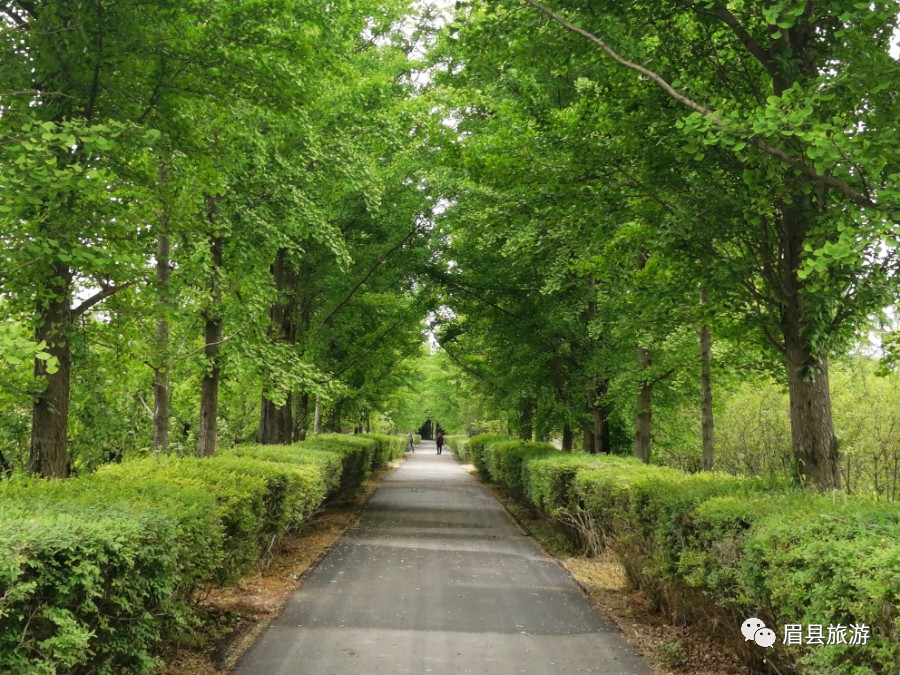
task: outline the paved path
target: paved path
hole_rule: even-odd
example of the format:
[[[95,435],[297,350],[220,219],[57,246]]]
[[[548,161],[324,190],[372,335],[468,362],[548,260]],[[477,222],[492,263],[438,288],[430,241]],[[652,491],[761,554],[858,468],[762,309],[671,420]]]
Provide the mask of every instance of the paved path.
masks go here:
[[[348,529],[239,664],[241,675],[328,675],[433,673],[439,675],[465,673],[508,674],[605,673],[611,675],[650,674],[649,668],[630,649],[617,629],[602,618],[560,565],[543,554],[522,532],[488,491],[462,469],[450,452],[436,457],[433,443],[423,443],[378,489],[356,525]]]

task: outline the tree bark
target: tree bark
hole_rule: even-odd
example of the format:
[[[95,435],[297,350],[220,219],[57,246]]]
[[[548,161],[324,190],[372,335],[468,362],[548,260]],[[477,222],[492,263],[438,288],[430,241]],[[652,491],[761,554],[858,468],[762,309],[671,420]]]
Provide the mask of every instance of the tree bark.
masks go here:
[[[13,468],[12,463],[6,459],[5,455],[0,450],[0,478],[7,479],[11,476]]]
[[[159,317],[156,324],[155,343],[157,355],[157,364],[154,368],[154,403],[153,420],[154,430],[153,455],[167,454],[168,448],[169,416],[169,371],[170,367],[169,350],[169,325],[167,314],[169,303],[170,257],[170,242],[165,224],[157,242],[157,276],[159,311]]]
[[[793,454],[800,478],[823,490],[840,489],[840,467],[838,445],[833,425],[829,385],[827,354],[814,350],[809,337],[804,330],[804,299],[798,274],[809,222],[814,213],[813,205],[801,194],[791,205],[781,204],[782,238],[782,286],[784,293],[781,322],[789,389]]]
[[[821,357],[811,364],[802,350],[789,349],[787,360],[790,400],[791,424],[793,449],[798,471],[801,477],[821,490],[840,489],[840,477],[838,443],[833,428],[830,399],[827,357]]]
[[[593,426],[586,423],[583,428],[583,439],[582,443],[583,451],[588,454],[596,454],[595,441],[595,436]]]
[[[528,441],[532,440],[533,434],[533,424],[534,406],[533,402],[529,400],[525,400],[522,404],[519,417],[519,438]]]
[[[642,376],[641,382],[636,401],[636,407],[634,456],[645,463],[649,463],[651,448],[652,418],[652,403],[653,381],[649,380],[647,371],[652,362],[650,351],[642,347],[638,351],[639,360]]]
[[[701,400],[702,459],[702,470],[707,471],[712,471],[714,463],[714,427],[713,404],[711,384],[711,336],[707,326],[704,322],[699,331],[701,370],[700,378]]]
[[[318,435],[321,429],[321,419],[320,396],[316,393],[315,400],[314,412],[313,429],[313,434]]]
[[[212,297],[206,313],[204,354],[206,358],[207,369],[201,382],[201,400],[197,455],[201,457],[210,457],[215,454],[217,446],[217,410],[220,369],[218,355],[220,351],[223,334],[223,322],[221,314],[222,297],[220,276],[223,265],[223,237],[219,234],[211,234],[210,239],[210,249],[213,266]],[[210,218],[214,222],[218,214],[218,198],[208,197],[207,202]]]
[[[292,395],[288,393],[285,405],[277,405],[263,396],[261,403],[261,416],[259,438],[259,444],[290,444],[293,430]]]
[[[597,454],[611,454],[611,447],[608,411],[604,405],[600,405],[594,409],[594,426],[593,431],[595,438],[595,448]]]
[[[573,448],[574,435],[573,431],[570,426],[566,425],[563,430],[562,437],[562,452],[571,452]]]
[[[608,390],[608,383],[601,379],[594,384],[588,395],[588,408],[593,421],[585,427],[585,439],[584,443],[585,451],[591,454],[611,454],[611,445],[609,423],[609,411],[603,399]],[[586,436],[591,435],[589,440]]]
[[[279,249],[271,268],[277,296],[270,309],[270,319],[269,336],[271,340],[293,342],[295,330],[292,315],[292,304],[286,296],[289,291],[291,275],[288,266],[287,253],[286,249]],[[287,396],[285,404],[277,405],[271,402],[263,391],[261,405],[261,418],[259,436],[259,444],[290,444],[293,424],[292,419],[291,396]]]
[[[69,462],[67,442],[71,368],[71,349],[68,333],[71,327],[71,312],[72,274],[67,265],[59,262],[54,265],[53,273],[58,286],[52,298],[38,301],[36,312],[38,318],[34,337],[38,343],[46,342],[46,351],[58,360],[58,370],[54,373],[47,372],[46,362],[38,359],[34,361],[34,377],[45,380],[46,386],[36,398],[32,408],[32,423],[29,462],[29,472],[33,475],[48,478],[66,478],[69,474]]]
[[[297,400],[297,415],[294,416],[294,428],[292,438],[294,442],[299,442],[306,439],[309,419],[309,411],[310,397],[308,392],[302,392],[294,398]]]

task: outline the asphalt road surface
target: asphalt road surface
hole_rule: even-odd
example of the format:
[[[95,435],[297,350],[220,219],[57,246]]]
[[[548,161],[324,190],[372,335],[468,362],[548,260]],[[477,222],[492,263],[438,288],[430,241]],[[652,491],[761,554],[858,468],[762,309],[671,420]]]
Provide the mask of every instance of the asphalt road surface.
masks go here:
[[[633,652],[615,626],[601,616],[560,565],[542,553],[483,486],[457,463],[451,452],[436,456],[434,443],[423,443],[383,482],[354,526],[347,530],[288,603],[282,615],[269,626],[237,666],[241,675],[333,675],[430,673],[445,675],[464,673],[505,674],[605,673],[610,675],[651,674],[647,665]]]

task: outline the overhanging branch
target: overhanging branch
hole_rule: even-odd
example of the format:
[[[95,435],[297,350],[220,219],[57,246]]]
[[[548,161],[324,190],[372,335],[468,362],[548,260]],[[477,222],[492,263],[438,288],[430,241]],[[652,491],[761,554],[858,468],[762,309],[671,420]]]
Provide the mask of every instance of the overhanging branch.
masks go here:
[[[691,110],[704,116],[719,128],[734,133],[739,132],[714,111],[689,98],[677,90],[660,75],[642,65],[629,61],[609,47],[603,39],[575,25],[536,0],[524,0],[525,3],[532,6],[569,31],[588,39],[617,63],[642,75],[653,81],[672,98]],[[821,175],[800,159],[792,156],[756,136],[744,136],[744,140],[749,144],[795,169],[815,183],[832,188],[857,205],[866,208],[882,208],[867,195],[833,176]],[[888,209],[893,218],[897,209]]]

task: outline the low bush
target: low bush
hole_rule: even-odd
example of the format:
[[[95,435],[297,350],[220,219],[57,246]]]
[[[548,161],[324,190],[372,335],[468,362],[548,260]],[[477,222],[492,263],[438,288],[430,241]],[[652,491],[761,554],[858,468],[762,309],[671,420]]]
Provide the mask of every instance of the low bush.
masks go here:
[[[708,500],[691,512],[680,527],[684,542],[677,577],[707,597],[714,598],[718,608],[739,623],[751,613],[780,627],[786,624],[821,625],[827,638],[829,626],[869,626],[872,634],[866,645],[835,644],[792,646],[779,645],[776,654],[782,665],[813,673],[892,673],[900,658],[900,511],[889,503],[841,496],[834,498],[805,493],[787,493],[759,498],[720,497]]]
[[[461,462],[467,463],[471,461],[468,450],[468,438],[464,435],[447,435],[445,438],[445,443],[449,449],[453,452],[457,459]]]
[[[470,437],[467,444],[469,459],[479,472],[484,478],[491,479],[487,469],[485,453],[487,446],[495,442],[502,442],[511,440],[511,436],[500,434],[484,434]]]
[[[116,505],[69,506],[64,514],[47,503],[0,501],[0,612],[0,671],[12,673],[103,672],[146,672],[155,665],[149,651],[161,634],[160,616],[168,614],[175,589],[177,539],[176,526],[157,511],[129,510]]]
[[[530,502],[548,515],[558,518],[573,505],[575,499],[571,489],[577,470],[597,466],[597,461],[594,455],[561,453],[532,458],[523,467],[524,494]]]
[[[385,435],[381,434],[363,434],[361,438],[374,440],[378,444],[374,454],[372,468],[379,468],[385,466],[391,461],[402,457],[406,449],[408,440],[406,437]]]
[[[178,486],[157,477],[133,473],[125,480],[94,475],[72,480],[16,480],[0,485],[0,505],[26,505],[35,511],[50,514],[83,512],[100,506],[158,514],[174,523],[176,536],[173,552],[175,558],[174,591],[177,598],[185,598],[198,586],[215,578],[222,566],[224,558],[224,529],[214,496],[203,483],[186,481]]]
[[[485,448],[482,453],[487,473],[492,481],[506,487],[519,495],[524,495],[523,476],[523,466],[526,461],[558,453],[555,447],[546,443],[527,442],[519,440],[507,440],[500,442],[490,442],[485,444]]]
[[[82,672],[145,672],[156,666],[151,651],[162,635],[189,628],[194,619],[189,601],[200,585],[236,581],[278,538],[304,521],[329,495],[357,487],[376,466],[402,454],[406,439],[393,437],[321,435],[297,446],[241,446],[210,459],[167,457],[137,460],[104,467],[94,475],[62,481],[23,479],[0,484],[0,668],[0,672],[33,673]]]
[[[230,450],[226,454],[274,462],[304,466],[314,467],[328,494],[337,491],[341,488],[340,482],[346,455],[340,451],[317,450],[301,445],[282,446],[274,445],[247,445],[236,447]]]
[[[720,473],[689,474],[670,468],[645,465],[632,458],[562,454],[545,445],[515,441],[504,436],[484,435],[470,440],[472,460],[484,477],[504,485],[559,522],[578,529],[584,544],[597,551],[605,545],[616,551],[633,583],[678,621],[701,623],[751,662],[784,673],[879,675],[893,674],[900,659],[900,510],[892,503],[855,498],[821,496],[781,481],[737,477]],[[784,645],[780,638],[772,650],[764,650],[740,636],[740,624],[752,615],[761,619],[783,637],[785,624],[822,626],[826,645]],[[827,644],[829,625],[853,634],[853,627],[866,625],[871,633],[866,644]]]
[[[343,468],[339,485],[346,489],[351,489],[359,486],[370,475],[379,446],[379,442],[373,439],[358,435],[352,436],[337,434],[319,434],[309,438],[301,444],[302,448],[335,452],[342,456]]]
[[[269,513],[277,513],[276,498],[283,489],[278,480],[268,481],[256,471],[254,460],[247,459],[244,464],[221,458],[204,459],[161,457],[126,462],[121,464],[104,466],[97,473],[98,477],[128,481],[137,478],[152,477],[175,486],[187,487],[200,485],[214,497],[223,527],[225,555],[216,578],[218,583],[231,583],[241,576],[257,559],[266,534],[266,519]]]

